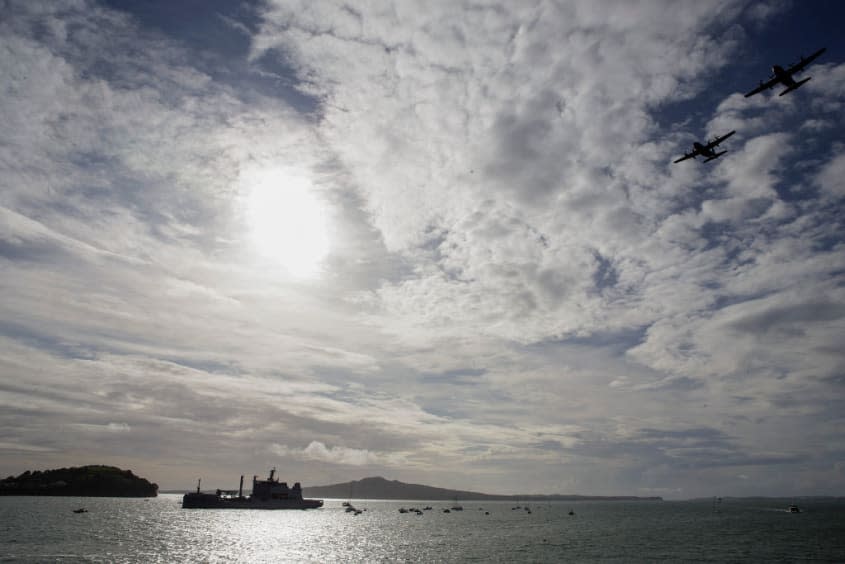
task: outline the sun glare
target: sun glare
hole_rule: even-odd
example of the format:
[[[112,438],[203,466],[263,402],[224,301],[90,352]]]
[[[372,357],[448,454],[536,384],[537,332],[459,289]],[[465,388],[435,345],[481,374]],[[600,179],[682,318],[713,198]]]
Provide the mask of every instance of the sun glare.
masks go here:
[[[329,250],[325,205],[315,196],[312,184],[306,176],[295,171],[280,169],[267,169],[246,174],[241,178],[247,198],[247,215],[248,225],[256,250],[263,256],[278,263],[290,274],[297,277],[312,277],[318,275],[321,262]]]

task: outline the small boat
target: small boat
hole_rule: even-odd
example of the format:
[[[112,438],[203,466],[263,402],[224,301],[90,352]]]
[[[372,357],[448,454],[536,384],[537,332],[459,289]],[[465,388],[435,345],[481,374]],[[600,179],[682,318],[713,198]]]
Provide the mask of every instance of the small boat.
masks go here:
[[[343,508],[344,507],[348,508],[353,507],[352,508],[351,512],[355,510],[351,503],[352,496],[353,490],[353,484],[354,483],[350,482],[349,496],[348,496],[347,500],[342,503]],[[347,512],[351,510],[347,509]]]
[[[568,513],[568,515],[573,516],[575,515],[575,512],[574,511],[570,509]]]
[[[443,513],[451,513],[450,509],[446,508],[444,508],[443,511]]]
[[[405,508],[403,507],[398,510],[400,514],[401,513],[408,513],[408,510]]]
[[[790,505],[787,510],[790,513],[799,513],[802,511],[795,505]]]
[[[74,509],[73,512],[79,514],[83,513],[87,513],[89,511],[85,508],[77,508],[79,509]]]

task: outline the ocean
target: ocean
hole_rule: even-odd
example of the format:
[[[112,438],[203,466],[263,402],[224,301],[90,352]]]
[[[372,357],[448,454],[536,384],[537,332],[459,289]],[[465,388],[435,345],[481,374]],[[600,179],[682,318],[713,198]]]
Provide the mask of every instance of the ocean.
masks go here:
[[[366,510],[358,516],[345,512],[340,500],[327,500],[323,509],[302,511],[212,510],[182,510],[180,495],[164,494],[152,499],[42,497],[0,497],[0,562],[249,562],[807,562],[845,562],[845,501],[797,500],[803,512],[794,515],[785,511],[792,500],[725,500],[717,505],[710,501],[523,503],[515,510],[513,502],[463,502],[464,511],[443,512],[451,503],[440,502],[352,500],[355,507]],[[427,504],[433,508],[420,514],[398,512],[399,507],[423,507]],[[87,507],[88,513],[74,514],[73,509]]]

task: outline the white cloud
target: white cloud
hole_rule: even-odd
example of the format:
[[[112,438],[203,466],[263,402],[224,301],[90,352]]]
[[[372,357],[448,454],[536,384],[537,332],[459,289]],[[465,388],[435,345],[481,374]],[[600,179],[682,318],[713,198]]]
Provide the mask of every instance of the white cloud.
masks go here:
[[[314,460],[357,466],[367,465],[376,461],[378,457],[366,450],[353,449],[337,446],[328,448],[322,443],[317,441],[313,441],[302,451],[307,458]]]
[[[269,449],[275,454],[282,457],[294,457],[301,460],[312,461],[348,466],[369,466],[382,465],[395,466],[406,462],[405,457],[397,454],[373,452],[365,449],[357,449],[340,446],[328,447],[320,441],[311,441],[305,448],[297,449],[281,444],[273,444]]]
[[[769,21],[773,12],[738,2],[581,2],[554,4],[396,3],[351,9],[337,2],[268,2],[248,61],[256,76],[284,78],[317,108],[304,114],[281,95],[227,81],[185,44],[92,1],[54,6],[17,3],[0,26],[0,70],[9,84],[0,106],[0,170],[1,350],[3,423],[10,444],[36,444],[48,461],[100,453],[92,428],[125,460],[195,459],[223,475],[288,457],[293,474],[330,463],[309,477],[324,484],[354,468],[425,481],[427,476],[451,476],[449,486],[470,487],[470,474],[494,491],[517,487],[527,465],[535,464],[539,487],[555,489],[559,465],[566,463],[574,489],[680,486],[670,474],[711,447],[754,465],[772,453],[802,453],[801,431],[830,420],[822,400],[842,363],[831,336],[840,333],[838,273],[844,269],[839,228],[841,149],[826,149],[840,119],[842,65],[816,64],[809,86],[781,100],[744,98],[727,87],[715,108],[700,106],[748,40],[743,25]],[[331,241],[320,279],[292,280],[249,246],[247,172],[291,168],[303,174],[325,208]],[[670,164],[692,139],[736,128],[727,156],[713,163]],[[709,429],[723,441],[696,451],[639,440],[641,429]],[[771,432],[754,427],[774,411],[789,411],[795,431],[776,421]],[[221,440],[238,452],[230,461],[217,460]],[[695,117],[675,116],[677,104],[696,106]],[[226,20],[239,39],[252,28]],[[66,420],[59,441],[47,427]],[[783,407],[789,393],[808,403]]]
[[[838,199],[845,196],[845,182],[842,181],[845,179],[845,153],[841,153],[826,163],[814,179],[816,184],[822,189],[826,197]]]

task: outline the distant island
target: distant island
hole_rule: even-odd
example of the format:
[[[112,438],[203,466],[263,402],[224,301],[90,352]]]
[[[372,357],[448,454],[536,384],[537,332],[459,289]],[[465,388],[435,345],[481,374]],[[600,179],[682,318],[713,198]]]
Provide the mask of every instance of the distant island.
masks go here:
[[[39,471],[27,471],[16,477],[10,476],[0,481],[0,495],[31,496],[78,496],[101,497],[156,497],[158,492],[158,485],[136,475],[130,470],[123,470],[117,467],[97,465]]]
[[[361,480],[323,486],[303,487],[303,495],[307,497],[328,498],[427,500],[492,500],[549,501],[561,500],[566,501],[592,500],[623,501],[662,501],[662,497],[608,496],[572,495],[550,494],[500,495],[458,490],[453,490],[415,484],[409,484],[394,480],[388,480],[382,477],[369,477]]]

